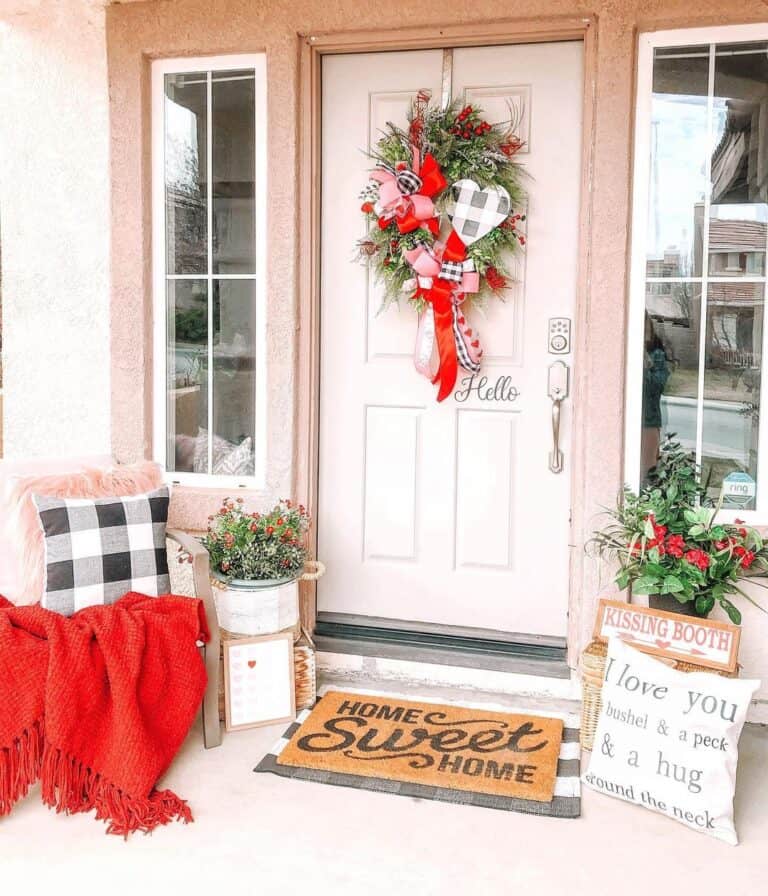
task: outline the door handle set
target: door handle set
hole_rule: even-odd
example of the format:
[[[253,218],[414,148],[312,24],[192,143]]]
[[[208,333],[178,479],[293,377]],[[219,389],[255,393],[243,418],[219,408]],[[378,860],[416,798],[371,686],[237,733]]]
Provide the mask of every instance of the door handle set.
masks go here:
[[[550,365],[548,371],[548,395],[552,402],[552,425],[553,447],[548,458],[550,471],[555,474],[561,473],[564,468],[564,456],[560,446],[561,403],[569,395],[569,366],[559,359]]]

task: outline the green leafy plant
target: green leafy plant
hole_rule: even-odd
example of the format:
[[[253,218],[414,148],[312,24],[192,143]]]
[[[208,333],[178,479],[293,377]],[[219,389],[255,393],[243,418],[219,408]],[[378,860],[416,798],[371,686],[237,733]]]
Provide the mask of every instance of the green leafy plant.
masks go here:
[[[718,507],[707,506],[695,457],[670,437],[662,444],[659,463],[649,472],[646,483],[637,494],[625,488],[616,507],[608,512],[610,523],[594,534],[589,544],[593,552],[618,562],[616,583],[621,590],[631,586],[632,594],[671,595],[681,604],[693,602],[697,613],[706,617],[718,603],[734,624],[740,624],[742,615],[731,599],[735,594],[758,606],[740,585],[744,577],[754,578],[768,575],[768,549],[758,531],[737,521],[733,524],[717,522]]]
[[[244,510],[242,497],[235,500],[226,498],[216,515],[209,516],[208,532],[202,541],[210,556],[211,568],[228,579],[259,580],[288,578],[297,576],[302,572],[307,554],[305,536],[309,526],[309,517],[303,506],[296,507],[289,500],[282,500],[268,513],[249,513]]]
[[[525,206],[524,168],[514,159],[525,143],[515,134],[520,123],[511,111],[510,121],[493,125],[485,120],[481,108],[456,102],[445,108],[421,98],[413,104],[406,129],[389,122],[370,156],[377,165],[399,170],[412,164],[414,149],[433,156],[447,182],[446,189],[434,197],[436,212],[441,216],[451,200],[451,185],[462,179],[474,180],[480,187],[503,187],[509,195],[512,207],[508,216],[500,225],[467,247],[467,253],[480,277],[480,291],[466,296],[470,302],[481,306],[492,296],[502,297],[514,277],[507,260],[526,244],[524,229],[525,213],[514,211]],[[425,301],[415,286],[414,270],[404,254],[420,245],[434,246],[437,237],[424,225],[403,234],[394,216],[387,221],[379,217],[370,191],[376,192],[376,184],[370,185],[361,195],[367,223],[367,235],[358,244],[360,259],[373,267],[377,279],[384,287],[384,307],[406,296],[417,311],[423,310]]]

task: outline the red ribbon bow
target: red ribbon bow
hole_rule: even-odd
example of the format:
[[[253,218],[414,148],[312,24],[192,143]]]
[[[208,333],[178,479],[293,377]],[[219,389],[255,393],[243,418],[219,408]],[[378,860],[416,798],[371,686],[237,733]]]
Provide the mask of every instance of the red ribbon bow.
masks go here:
[[[394,217],[400,233],[408,233],[424,225],[436,236],[439,230],[439,222],[435,215],[434,205],[432,198],[447,187],[447,183],[435,159],[431,154],[426,154],[422,166],[414,165],[417,169],[414,173],[421,179],[421,186],[417,192],[408,194],[403,192],[396,173],[385,169],[375,169],[370,177],[380,183],[378,206],[381,210],[379,225],[382,229],[386,229]]]

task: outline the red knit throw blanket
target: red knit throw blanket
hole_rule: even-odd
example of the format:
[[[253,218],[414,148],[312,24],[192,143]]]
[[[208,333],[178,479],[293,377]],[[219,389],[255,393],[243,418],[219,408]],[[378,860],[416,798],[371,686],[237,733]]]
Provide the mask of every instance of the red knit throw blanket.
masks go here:
[[[174,596],[155,598],[129,593],[113,606],[90,606],[67,618],[37,606],[16,607],[0,596],[0,817],[8,813],[39,778],[44,803],[68,814],[96,809],[96,817],[109,823],[106,832],[126,836],[137,829],[147,832],[176,819],[188,822],[193,819],[186,802],[169,790],[157,791],[154,786],[179,749],[195,717],[205,689],[207,673],[195,641],[209,638],[202,601]]]

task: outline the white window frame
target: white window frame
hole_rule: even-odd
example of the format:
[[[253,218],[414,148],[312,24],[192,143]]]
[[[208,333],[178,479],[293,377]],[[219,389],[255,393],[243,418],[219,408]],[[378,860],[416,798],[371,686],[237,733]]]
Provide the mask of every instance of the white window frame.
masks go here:
[[[167,461],[167,310],[166,279],[208,280],[210,299],[213,280],[255,280],[255,321],[254,474],[250,476],[230,476],[185,472],[167,471],[166,478],[171,483],[219,489],[229,488],[264,489],[266,481],[267,409],[267,385],[266,320],[267,298],[266,272],[267,262],[267,110],[266,55],[258,54],[179,58],[155,60],[151,63],[152,185],[153,392],[153,456],[165,469]],[[210,194],[212,181],[211,73],[252,68],[255,76],[254,141],[255,163],[255,274],[212,274],[212,206]],[[186,73],[208,72],[207,172],[208,194],[208,273],[191,275],[167,274],[165,194],[165,75]],[[209,360],[212,352],[213,302],[208,303]],[[209,430],[212,434],[212,383],[209,382]],[[209,378],[212,382],[213,365],[209,363]],[[209,461],[213,452],[209,443]]]
[[[644,331],[646,272],[646,244],[651,148],[651,114],[654,49],[710,44],[710,54],[714,56],[714,44],[768,40],[768,23],[681,29],[644,33],[639,36],[637,65],[629,291],[626,362],[624,480],[629,489],[636,490],[640,483],[642,398],[643,388],[643,351],[641,335]],[[757,473],[757,501],[755,510],[722,509],[718,518],[725,522],[738,518],[754,525],[768,524],[768,387],[764,373],[764,366],[768,351],[768,313],[763,318],[761,388],[760,393],[766,407],[761,410],[758,434],[760,454]],[[698,282],[702,284],[702,307],[706,312],[708,261],[708,252],[702,252],[702,277],[664,278],[673,281]],[[731,278],[717,276],[717,282],[765,282],[768,291],[767,277],[742,276]],[[708,97],[708,124],[712,127],[712,102],[714,66],[710,64]],[[704,210],[704,226],[708,232],[711,184],[708,171]],[[699,348],[700,366],[705,359],[706,317],[703,313]],[[697,420],[697,461],[701,453],[703,415],[699,414]],[[703,377],[699,376],[698,405],[703,403]]]

